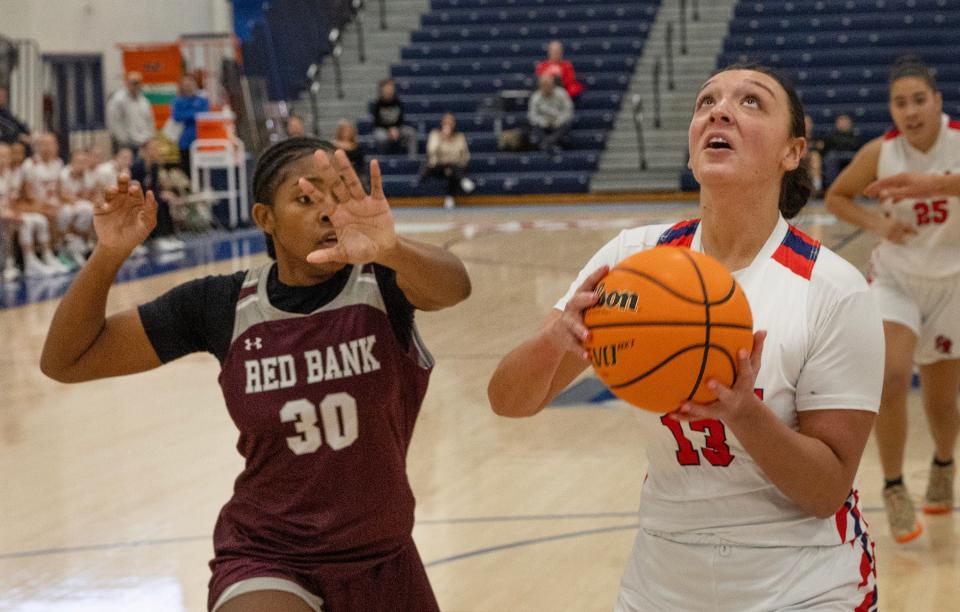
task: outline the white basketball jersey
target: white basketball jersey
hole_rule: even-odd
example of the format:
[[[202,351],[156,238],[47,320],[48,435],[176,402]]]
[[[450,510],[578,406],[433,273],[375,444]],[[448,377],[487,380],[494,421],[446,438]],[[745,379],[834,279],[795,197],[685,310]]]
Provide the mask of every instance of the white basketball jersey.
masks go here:
[[[17,196],[17,191],[14,190],[14,174],[10,169],[4,171],[0,171],[0,212],[9,208],[13,201]]]
[[[111,186],[116,186],[119,175],[118,167],[116,161],[109,160],[98,165],[95,172],[98,191],[101,193]],[[129,170],[126,171],[129,175]]]
[[[79,176],[72,175],[71,170],[69,166],[65,166],[60,172],[59,179],[61,190],[69,200],[86,199],[92,197],[97,185],[96,177],[94,173],[90,171],[85,171]]]
[[[898,245],[886,240],[879,242],[873,254],[873,263],[918,276],[936,278],[960,273],[960,198],[953,196],[937,196],[928,198],[881,202],[881,210],[914,227],[916,235],[907,237],[905,245]],[[952,121],[944,113],[937,140],[931,149],[924,153],[914,148],[898,130],[892,130],[884,136],[877,169],[878,179],[906,172],[936,175],[955,174],[960,172],[960,121]]]
[[[59,201],[59,183],[60,173],[64,166],[62,160],[55,158],[47,163],[36,157],[26,160],[23,165],[24,180],[30,185],[34,198],[42,202]]]
[[[755,390],[769,408],[792,429],[798,430],[798,411],[830,409],[878,410],[883,370],[882,323],[864,278],[854,267],[810,237],[791,226],[782,218],[750,266],[734,273],[750,302],[755,330],[768,330]],[[820,520],[806,513],[772,484],[722,421],[707,420],[682,423],[637,410],[648,438],[648,474],[643,484],[640,514],[642,528],[675,540],[762,546],[804,546],[833,545],[854,540],[864,532],[856,487],[834,517]],[[605,264],[612,268],[628,255],[663,244],[683,246],[702,251],[698,219],[671,225],[656,225],[627,230],[599,250],[556,306],[560,310],[589,274]]]

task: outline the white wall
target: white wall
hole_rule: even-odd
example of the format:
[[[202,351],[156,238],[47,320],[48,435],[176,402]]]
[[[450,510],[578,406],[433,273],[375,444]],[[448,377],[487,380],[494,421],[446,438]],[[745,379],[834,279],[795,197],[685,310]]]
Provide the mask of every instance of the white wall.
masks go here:
[[[102,55],[105,85],[108,93],[121,85],[123,72],[119,43],[173,42],[183,33],[233,32],[230,0],[0,0],[0,34],[10,38],[32,38],[39,44],[41,53],[98,53]]]

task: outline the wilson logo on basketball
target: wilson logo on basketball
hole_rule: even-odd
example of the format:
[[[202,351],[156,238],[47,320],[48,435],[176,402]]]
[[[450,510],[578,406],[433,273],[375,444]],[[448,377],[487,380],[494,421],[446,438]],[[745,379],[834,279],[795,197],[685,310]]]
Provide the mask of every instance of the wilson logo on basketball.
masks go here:
[[[639,298],[638,294],[634,292],[619,292],[615,290],[607,294],[603,281],[596,287],[596,292],[598,297],[596,307],[600,307],[615,308],[621,310],[628,310],[636,312],[637,310]]]

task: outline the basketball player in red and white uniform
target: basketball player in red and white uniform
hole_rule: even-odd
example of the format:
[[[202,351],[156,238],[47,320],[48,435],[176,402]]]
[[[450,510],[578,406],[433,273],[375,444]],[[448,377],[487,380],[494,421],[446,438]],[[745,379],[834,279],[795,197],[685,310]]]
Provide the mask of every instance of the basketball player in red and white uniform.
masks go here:
[[[97,179],[94,171],[90,164],[91,158],[89,153],[84,151],[73,151],[69,164],[61,170],[59,182],[61,204],[58,219],[58,229],[64,236],[64,248],[76,264],[84,265],[89,247],[88,243],[94,239],[93,222],[94,201],[97,196]]]
[[[107,160],[97,165],[95,169],[95,174],[97,186],[97,196],[102,197],[107,189],[112,186],[116,185],[120,175],[130,173],[130,169],[133,163],[133,152],[128,147],[120,147],[112,159]]]
[[[23,177],[21,168],[12,166],[11,146],[0,143],[0,233],[0,242],[4,243],[5,257],[3,276],[5,280],[13,280],[19,276],[19,271],[16,267],[14,255],[14,240],[18,243],[22,251],[24,264],[24,274],[29,277],[50,276],[62,272],[59,267],[53,268],[43,263],[37,254],[37,248],[44,255],[44,259],[56,261],[50,249],[50,236],[47,218],[40,212],[36,204],[22,199],[23,185]]]
[[[27,201],[47,218],[50,232],[50,243],[56,251],[62,239],[62,234],[59,230],[59,224],[61,205],[59,182],[60,174],[64,167],[63,161],[58,157],[59,146],[55,135],[45,132],[37,137],[35,146],[36,154],[23,162],[23,197]],[[48,268],[63,272],[69,271],[67,267],[59,261],[52,251],[42,253],[42,261]]]
[[[735,66],[716,73],[700,90],[689,130],[690,166],[701,185],[700,219],[628,230],[603,247],[587,264],[536,335],[505,356],[487,388],[494,411],[504,416],[529,416],[538,412],[588,366],[583,310],[597,302],[594,289],[607,270],[632,253],[666,244],[690,248],[712,255],[732,271],[750,301],[756,332],[752,353],[740,352],[737,379],[731,388],[708,380],[719,399],[707,406],[687,402],[661,419],[644,412],[650,432],[648,473],[642,484],[639,533],[624,575],[615,609],[619,612],[658,610],[876,610],[877,595],[873,545],[862,516],[854,478],[879,404],[882,364],[881,322],[866,282],[855,268],[786,221],[803,207],[812,189],[803,156],[805,148],[803,109],[795,91],[771,70],[754,66]]]
[[[247,462],[216,524],[208,607],[221,612],[265,610],[345,612],[359,610],[434,611],[439,610],[411,535],[415,503],[405,471],[405,457],[433,363],[414,326],[414,309],[439,310],[466,299],[471,286],[462,262],[444,249],[397,237],[376,161],[371,164],[371,194],[366,194],[345,153],[316,138],[294,138],[274,145],[261,156],[253,179],[255,220],[268,236],[268,249],[276,262],[233,275],[201,278],[176,287],[153,302],[106,317],[104,310],[108,290],[120,266],[156,224],[156,200],[123,177],[99,205],[95,219],[98,243],[54,315],[40,364],[44,373],[70,383],[148,370],[191,352],[208,351],[221,362],[220,384],[231,416],[240,431],[238,448]]]
[[[880,239],[871,258],[871,287],[877,299],[884,322],[886,353],[883,399],[875,431],[885,478],[884,499],[892,536],[901,543],[918,537],[923,532],[902,477],[907,430],[906,406],[915,363],[919,369],[923,401],[935,447],[923,508],[928,515],[953,511],[954,450],[960,430],[957,396],[960,378],[960,189],[957,184],[960,173],[960,123],[942,114],[942,97],[929,70],[915,59],[906,58],[895,65],[890,78],[890,111],[896,128],[865,145],[828,191],[826,205],[840,218],[875,233]],[[859,206],[853,199],[862,192],[881,201],[878,209]]]

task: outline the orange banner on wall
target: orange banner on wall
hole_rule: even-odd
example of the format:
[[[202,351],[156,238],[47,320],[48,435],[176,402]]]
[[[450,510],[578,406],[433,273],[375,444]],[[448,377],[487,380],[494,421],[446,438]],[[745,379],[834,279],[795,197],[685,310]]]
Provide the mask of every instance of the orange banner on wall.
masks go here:
[[[137,71],[143,74],[145,84],[161,84],[178,83],[183,73],[183,57],[178,43],[162,43],[164,44],[141,45],[119,45],[123,53],[124,72]]]

